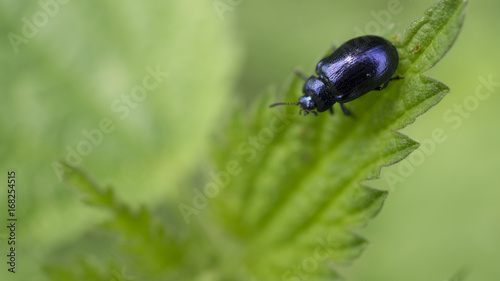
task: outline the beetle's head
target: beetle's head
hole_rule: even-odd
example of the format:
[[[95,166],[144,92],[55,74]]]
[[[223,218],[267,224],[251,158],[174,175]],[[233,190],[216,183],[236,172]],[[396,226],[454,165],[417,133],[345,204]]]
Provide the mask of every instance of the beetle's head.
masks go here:
[[[304,95],[300,97],[298,102],[294,103],[276,103],[269,106],[269,107],[273,107],[279,105],[296,105],[300,106],[300,108],[299,115],[303,110],[304,112],[304,116],[310,113],[311,111],[316,117],[318,112],[314,111],[316,108],[316,104],[311,95],[311,93],[314,94],[315,89],[311,89],[311,85],[310,80],[312,79],[308,79],[304,85],[303,89]]]
[[[335,101],[332,95],[330,94],[326,85],[322,80],[314,76],[310,76],[306,81],[303,87],[302,91],[304,94],[297,103],[276,103],[269,106],[272,107],[278,105],[299,105],[301,108],[300,112],[305,111],[304,116],[311,112],[317,116],[317,112],[322,112],[331,108]]]
[[[307,96],[305,95],[301,97],[300,96],[298,104],[301,108],[301,111],[300,109],[299,113],[303,111],[305,112],[304,115],[306,115],[310,112],[314,113],[315,115],[316,116],[317,116],[317,112],[316,111],[312,111],[316,109],[316,105],[314,101],[311,96]]]
[[[316,116],[317,116],[317,112],[313,110],[317,108],[314,102],[311,97],[312,96],[305,96],[305,95],[299,98],[299,102],[293,103],[288,103],[284,102],[276,103],[272,104],[269,106],[270,108],[278,105],[296,105],[300,106],[301,110],[300,108],[299,115],[303,110],[304,112],[304,116],[310,113],[311,112]]]

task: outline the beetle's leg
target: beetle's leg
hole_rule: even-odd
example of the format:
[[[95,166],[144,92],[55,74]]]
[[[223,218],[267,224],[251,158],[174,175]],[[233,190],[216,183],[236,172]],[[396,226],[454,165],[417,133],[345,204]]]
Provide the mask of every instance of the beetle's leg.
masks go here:
[[[312,112],[315,116],[316,118],[318,115],[319,114],[315,111],[311,111],[306,109],[301,109],[299,112],[299,114],[303,113],[301,112],[304,111],[304,115],[302,116],[305,116]]]
[[[303,80],[307,80],[309,77],[306,75],[300,70],[296,68],[295,70],[294,68],[294,73],[298,76],[302,78]]]
[[[326,55],[325,55],[320,59],[324,59],[330,56],[337,50],[337,46],[336,45],[332,45],[328,51],[327,50]]]
[[[384,89],[388,86],[390,80],[389,80],[386,82],[381,86],[375,88],[374,90],[380,91]]]
[[[346,116],[350,116],[352,115],[350,111],[347,109],[343,103],[340,103],[340,105],[343,111]]]
[[[397,80],[404,79],[404,77],[400,77],[399,75],[396,76],[391,78],[381,86],[378,87],[373,90],[375,90],[379,91],[384,89],[388,86],[389,82],[393,80]]]
[[[316,118],[318,115],[319,114],[315,111],[304,109],[303,110],[305,112],[304,115],[305,116],[309,114],[309,113],[313,113],[315,116]],[[299,113],[302,111],[302,108],[301,111]]]
[[[405,78],[398,75],[396,76],[391,78],[390,80],[400,80]]]
[[[333,106],[329,108],[330,114],[333,115],[334,115]]]
[[[330,56],[337,50],[337,46],[336,45],[332,45],[330,49],[327,54],[323,59]]]

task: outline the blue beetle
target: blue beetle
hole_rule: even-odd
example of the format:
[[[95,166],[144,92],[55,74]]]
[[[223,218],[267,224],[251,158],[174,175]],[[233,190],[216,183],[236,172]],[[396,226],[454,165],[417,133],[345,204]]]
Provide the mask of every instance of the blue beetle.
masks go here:
[[[343,44],[329,56],[323,59],[317,64],[316,71],[318,77],[312,76],[308,77],[300,72],[297,72],[305,81],[302,91],[304,95],[299,98],[299,102],[295,103],[275,103],[268,107],[273,107],[277,105],[299,105],[301,108],[300,112],[304,111],[306,115],[311,112],[317,116],[317,112],[322,112],[328,110],[333,114],[333,104],[339,102],[345,115],[350,115],[349,110],[345,107],[344,103],[351,101],[360,97],[370,91],[375,90],[379,91],[385,89],[391,80],[398,80],[404,78],[399,76],[392,77],[398,66],[399,58],[398,53],[394,45],[385,39],[377,36],[370,35],[368,36],[363,36],[352,39]]]

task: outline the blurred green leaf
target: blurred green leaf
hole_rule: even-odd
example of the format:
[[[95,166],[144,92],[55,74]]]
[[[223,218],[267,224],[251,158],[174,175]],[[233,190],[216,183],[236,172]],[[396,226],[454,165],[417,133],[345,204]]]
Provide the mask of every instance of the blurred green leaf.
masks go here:
[[[43,278],[40,266],[52,252],[64,249],[106,219],[106,213],[81,203],[61,181],[61,167],[56,163],[59,158],[75,166],[85,167],[103,182],[113,182],[120,189],[113,189],[114,196],[133,210],[139,205],[154,206],[163,201],[177,201],[178,187],[197,165],[197,159],[208,149],[206,140],[216,125],[216,119],[225,106],[239,69],[239,46],[233,41],[231,20],[220,21],[210,2],[200,0],[190,1],[135,1],[127,0],[117,3],[98,1],[47,1],[25,2],[5,1],[0,4],[0,29],[4,36],[0,43],[2,101],[0,106],[1,170],[17,169],[22,187],[17,192],[23,203],[16,212],[24,226],[18,234],[23,246],[18,248],[18,255],[23,257],[23,269],[16,274],[17,280],[38,280]],[[13,45],[7,34],[16,34],[24,39],[19,45]],[[8,280],[4,271],[0,273],[0,280]],[[102,124],[108,124],[109,130],[102,130]],[[140,92],[147,85],[147,93]]]
[[[152,218],[151,213],[145,208],[141,208],[139,212],[132,211],[131,208],[122,202],[114,195],[113,190],[109,187],[103,188],[94,183],[90,178],[77,168],[71,166],[66,163],[61,163],[65,169],[65,180],[77,189],[87,203],[104,208],[113,214],[113,219],[106,224],[106,228],[116,233],[118,245],[116,251],[120,252],[122,256],[126,257],[138,272],[151,278],[156,278],[173,271],[175,266],[182,260],[183,252],[178,238],[174,233],[173,229],[167,225],[162,226]]]

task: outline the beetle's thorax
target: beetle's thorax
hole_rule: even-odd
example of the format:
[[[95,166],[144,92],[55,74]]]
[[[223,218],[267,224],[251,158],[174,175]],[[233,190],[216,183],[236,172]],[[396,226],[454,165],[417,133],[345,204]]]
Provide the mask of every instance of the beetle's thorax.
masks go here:
[[[304,108],[307,101],[309,106],[313,103],[315,107],[318,112],[322,112],[327,110],[331,108],[335,102],[335,98],[329,90],[329,88],[325,82],[320,78],[314,76],[310,76],[306,81],[303,87],[303,91],[304,95],[299,101],[300,106],[305,109],[311,110],[315,108]]]

